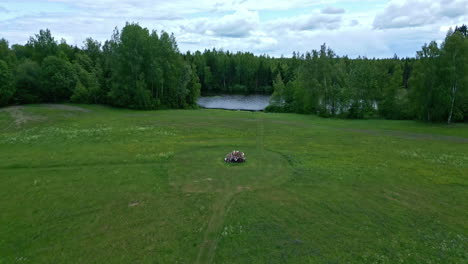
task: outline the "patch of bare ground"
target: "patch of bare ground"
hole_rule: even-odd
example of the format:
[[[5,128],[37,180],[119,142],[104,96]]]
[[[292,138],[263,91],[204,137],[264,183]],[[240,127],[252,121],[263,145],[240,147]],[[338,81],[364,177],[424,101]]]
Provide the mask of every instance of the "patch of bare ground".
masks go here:
[[[43,116],[35,115],[28,113],[25,112],[23,106],[10,106],[12,107],[8,107],[1,109],[0,110],[0,111],[4,111],[8,113],[12,117],[13,121],[14,122],[4,129],[7,129],[13,125],[18,126],[20,126],[27,123],[31,121],[42,121],[47,119],[47,118]]]

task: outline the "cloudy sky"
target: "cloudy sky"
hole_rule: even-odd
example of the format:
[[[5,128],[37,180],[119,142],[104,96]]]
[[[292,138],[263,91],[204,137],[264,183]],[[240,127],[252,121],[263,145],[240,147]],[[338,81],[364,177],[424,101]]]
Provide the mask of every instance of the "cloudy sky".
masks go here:
[[[392,57],[396,52],[400,57],[411,56],[426,42],[433,40],[442,41],[449,27],[468,22],[468,0],[338,0],[334,1],[312,0],[231,0],[227,1],[213,0],[42,0],[0,0],[0,38],[6,38],[12,44],[18,43],[23,44],[40,29],[49,28],[57,39],[65,38],[69,43],[81,46],[84,39],[90,37],[102,41],[109,39],[114,28],[124,26],[126,21],[137,22],[150,29],[162,30],[175,33],[181,51],[193,50],[202,50],[213,47],[236,51],[251,51],[257,54],[268,54],[274,56],[290,56],[294,50],[302,52],[318,49],[321,44],[326,43],[339,55],[378,57]]]

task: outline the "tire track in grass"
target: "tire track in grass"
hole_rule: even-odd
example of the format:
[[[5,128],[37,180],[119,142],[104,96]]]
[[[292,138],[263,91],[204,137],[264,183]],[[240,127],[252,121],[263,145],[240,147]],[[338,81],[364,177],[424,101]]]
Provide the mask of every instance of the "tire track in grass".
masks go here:
[[[264,147],[264,119],[261,115],[263,114],[259,113],[258,112],[257,125],[257,131],[256,135],[257,151],[258,149],[262,156],[263,155]]]
[[[212,209],[213,213],[210,218],[204,234],[203,240],[200,246],[195,263],[198,264],[209,264],[213,262],[218,244],[221,237],[221,233],[227,212],[234,201],[235,195],[242,192],[243,188],[231,188],[235,186],[225,186],[227,190],[233,190],[225,192],[223,196],[219,197],[215,202]],[[264,120],[259,112],[257,119],[256,130],[256,147],[262,157],[264,154]]]
[[[207,264],[212,263],[215,255],[216,250],[220,237],[220,233],[222,229],[225,217],[228,210],[233,201],[233,198],[236,193],[234,192],[228,192],[221,198],[216,200],[213,206],[213,212],[208,223],[195,263],[198,264]]]

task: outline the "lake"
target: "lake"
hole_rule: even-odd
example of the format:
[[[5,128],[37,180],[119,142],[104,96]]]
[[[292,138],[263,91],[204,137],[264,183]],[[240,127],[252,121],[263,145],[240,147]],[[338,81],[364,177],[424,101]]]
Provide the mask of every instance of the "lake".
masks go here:
[[[198,100],[198,105],[204,108],[222,109],[237,110],[241,110],[260,111],[265,109],[269,104],[270,96],[266,95],[220,95],[216,96],[212,96],[200,97]]]

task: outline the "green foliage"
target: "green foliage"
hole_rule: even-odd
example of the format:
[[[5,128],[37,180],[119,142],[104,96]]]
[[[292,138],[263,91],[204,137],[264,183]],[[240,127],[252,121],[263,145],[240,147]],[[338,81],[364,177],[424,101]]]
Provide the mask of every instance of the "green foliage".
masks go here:
[[[76,54],[76,60],[73,66],[78,79],[78,81],[72,95],[71,100],[72,102],[81,103],[99,103],[100,99],[100,90],[101,90],[99,81],[100,75],[99,68],[94,66],[92,60],[85,54]]]
[[[14,97],[14,100],[19,103],[25,104],[32,103],[36,103],[41,101],[40,86],[40,82],[41,68],[37,62],[28,59],[26,59],[17,66],[15,78],[16,78],[16,93]]]
[[[390,75],[389,80],[384,84],[383,93],[383,98],[379,106],[379,113],[384,117],[388,119],[411,119],[410,104],[407,90],[403,86],[403,72],[401,66],[398,64]]]
[[[230,87],[230,92],[236,94],[247,94],[248,92],[248,87],[244,85],[236,84]]]
[[[415,106],[416,113],[420,119],[431,122],[444,122],[461,121],[466,119],[468,115],[466,106],[466,102],[468,98],[468,37],[461,31],[457,28],[456,32],[449,30],[446,38],[440,49],[434,41],[423,46],[421,51],[418,51],[417,58],[411,80],[414,88],[411,94],[411,99]]]
[[[91,103],[92,101],[89,90],[80,82],[82,81],[77,81],[76,85],[73,91],[73,93],[71,97],[71,101],[73,102],[80,103],[78,102],[87,103]]]
[[[53,37],[49,29],[44,30],[40,30],[39,34],[36,34],[35,37],[31,37],[26,46],[32,50],[32,59],[39,63],[41,63],[43,59],[49,56],[57,56],[59,49],[57,42]]]
[[[17,59],[16,55],[14,51],[10,50],[8,41],[2,38],[1,40],[0,38],[0,60],[2,60],[6,62],[10,67],[14,66],[16,63]]]
[[[270,99],[270,104],[271,106],[282,107],[284,104],[285,99],[284,98],[284,90],[286,89],[285,85],[283,81],[280,73],[278,73],[275,81],[273,81],[273,93]]]
[[[444,86],[448,86],[446,89],[449,95],[450,101],[449,105],[447,106],[448,112],[447,123],[451,123],[453,121],[463,121],[464,116],[468,116],[468,112],[464,112],[463,107],[464,102],[468,99],[468,37],[466,34],[466,29],[458,30],[454,32],[449,31],[443,44],[440,58],[442,70],[442,79],[445,84]]]
[[[266,56],[261,56],[257,57],[250,53],[239,52],[235,53],[226,52],[222,50],[206,50],[202,53],[198,51],[193,54],[187,53],[184,58],[196,66],[198,75],[202,85],[201,92],[207,94],[231,93],[238,94],[272,94],[272,66],[275,60]]]
[[[102,58],[102,54],[101,47],[102,46],[100,42],[91,38],[87,38],[84,43],[84,46],[82,50],[83,50],[90,59],[94,62],[96,62]]]
[[[14,77],[11,70],[6,62],[2,60],[0,60],[0,106],[2,106],[7,105],[14,94],[15,93],[14,78]]]
[[[212,89],[213,85],[212,74],[209,66],[206,66],[202,69],[204,69],[203,74],[203,86],[206,87],[207,91],[213,90]]]
[[[281,110],[302,113],[311,113],[326,117],[338,116],[355,119],[372,118],[380,116],[389,119],[419,119],[431,122],[454,121],[462,121],[467,119],[468,83],[468,41],[465,33],[466,27],[457,27],[455,31],[449,31],[443,45],[439,48],[435,41],[423,46],[422,50],[418,52],[416,60],[410,59],[401,60],[397,57],[381,60],[362,58],[351,60],[345,57],[341,58],[336,56],[332,50],[323,45],[319,49],[303,55],[294,52],[292,60],[285,60],[271,71],[286,76],[290,68],[295,69],[293,76],[286,83],[282,92],[285,105],[277,108],[278,93],[273,93],[270,111],[277,111]]]
[[[186,101],[188,105],[193,107],[197,105],[197,100],[200,95],[201,91],[201,84],[195,70],[194,71],[193,66],[190,70],[190,80],[188,84],[187,85],[188,92],[187,96]]]
[[[58,46],[57,56],[63,59],[68,61],[72,61],[75,59],[75,55],[79,49],[76,47],[71,46],[66,43],[66,40],[62,39],[60,42],[60,44]]]
[[[446,95],[442,92],[440,80],[438,77],[440,74],[438,70],[439,68],[439,63],[438,58],[440,51],[437,43],[433,41],[428,45],[425,44],[422,48],[422,50],[417,52],[417,61],[415,62],[413,74],[411,78],[412,90],[411,98],[414,103],[415,111],[419,119],[430,121],[435,121],[442,120],[445,114],[442,106],[446,103],[447,99]]]
[[[49,56],[44,59],[41,65],[41,74],[40,78],[42,99],[43,97],[45,101],[54,102],[61,102],[69,100],[71,96],[76,85],[77,80],[77,76],[73,67],[72,64],[65,60],[54,56]]]
[[[114,105],[140,109],[153,109],[161,105],[177,108],[182,108],[193,104],[196,99],[187,97],[190,93],[194,97],[197,92],[189,93],[194,86],[186,88],[192,82],[190,68],[184,61],[178,50],[174,36],[163,32],[159,35],[154,31],[150,33],[148,29],[142,27],[137,24],[127,24],[120,32],[116,31],[113,38],[108,44],[109,54],[112,62],[110,66],[111,74],[110,90],[108,94],[110,100]]]

